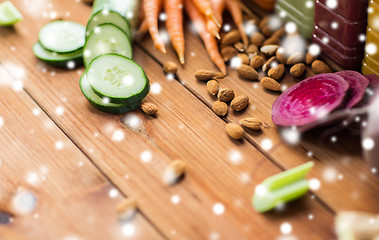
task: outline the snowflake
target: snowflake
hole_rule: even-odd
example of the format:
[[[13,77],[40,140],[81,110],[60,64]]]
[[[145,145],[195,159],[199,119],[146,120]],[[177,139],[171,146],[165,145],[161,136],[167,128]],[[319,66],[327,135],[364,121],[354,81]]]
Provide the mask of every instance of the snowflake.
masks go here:
[[[311,179],[309,181],[309,186],[311,190],[316,191],[321,187],[321,184],[319,180],[315,178]]]
[[[286,222],[285,222],[281,224],[280,227],[280,232],[285,235],[287,235],[291,233],[292,231],[292,225],[290,223]]]
[[[119,191],[117,189],[113,188],[109,190],[108,194],[110,198],[115,198],[119,195]]]
[[[154,95],[159,94],[162,90],[162,86],[158,83],[155,83],[151,84],[150,92],[153,94],[156,94]]]
[[[326,2],[326,6],[330,9],[335,9],[338,5],[338,1],[336,0],[327,0]]]
[[[141,161],[147,163],[151,161],[153,156],[152,157],[152,153],[151,152],[146,150],[147,151],[143,151],[140,155],[140,157]]]
[[[362,145],[363,149],[368,150],[372,150],[375,146],[375,141],[371,138],[364,138],[362,142]]]
[[[34,193],[33,193],[29,191],[28,191],[23,190],[19,191],[12,197],[11,204],[13,211],[21,215],[25,215],[29,214],[35,210],[37,203],[37,199]]]
[[[221,203],[215,203],[212,208],[214,214],[217,215],[222,215],[224,213],[225,209],[224,205]]]
[[[178,195],[173,195],[171,198],[171,202],[176,205],[177,204],[179,203],[181,199],[180,198]]]
[[[133,224],[127,223],[128,224],[124,224],[122,227],[122,232],[124,236],[129,237],[133,236],[135,233],[135,226]]]
[[[263,150],[268,151],[273,147],[273,144],[271,140],[269,139],[264,139],[261,143],[261,148],[262,146]]]

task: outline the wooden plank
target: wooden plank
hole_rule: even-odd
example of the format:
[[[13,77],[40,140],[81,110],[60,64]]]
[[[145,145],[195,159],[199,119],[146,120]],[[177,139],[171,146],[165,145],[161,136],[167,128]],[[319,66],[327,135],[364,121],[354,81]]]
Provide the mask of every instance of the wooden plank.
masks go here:
[[[85,239],[125,239],[121,230],[120,224],[117,219],[116,206],[124,197],[119,194],[112,198],[108,194],[115,189],[89,160],[47,116],[29,96],[22,89],[16,92],[11,88],[13,79],[0,64],[0,114],[2,125],[0,129],[0,187],[1,191],[0,206],[0,211],[15,212],[9,207],[12,197],[20,190],[32,191],[37,200],[36,209],[31,214],[14,216],[11,223],[4,225],[0,225],[0,238],[6,240],[21,239],[63,239],[75,236]],[[138,239],[161,239],[160,235],[140,213],[132,222],[139,229]]]
[[[41,64],[28,52],[33,43],[33,37],[37,36],[39,21],[30,17],[24,27],[29,29],[30,36],[26,37],[21,31],[16,31],[16,35],[8,36],[8,41],[1,45],[1,52],[7,52],[11,42],[17,43],[16,50],[25,54],[22,58],[13,55],[8,57],[10,61],[26,67],[28,78],[25,82],[25,88],[28,92],[66,133],[102,170],[125,193],[138,199],[141,211],[167,236],[171,238],[202,239],[217,235],[227,239],[252,239],[258,235],[262,239],[272,239],[280,235],[279,226],[285,221],[290,222],[294,229],[293,233],[301,238],[311,236],[315,239],[324,239],[332,237],[332,215],[316,202],[309,195],[301,200],[289,205],[284,211],[265,215],[256,213],[252,209],[250,201],[254,186],[268,176],[280,171],[251,145],[243,142],[237,148],[225,134],[223,128],[226,123],[217,117],[195,97],[175,81],[167,81],[157,63],[138,49],[135,49],[136,60],[144,67],[153,83],[159,83],[162,88],[161,93],[148,97],[161,108],[157,118],[146,117],[138,111],[122,116],[116,116],[102,113],[92,108],[83,97],[78,87],[79,74],[75,71],[68,72],[49,68],[43,73],[45,65]],[[162,173],[169,162],[179,157],[188,163],[187,175],[183,182],[173,187],[164,186],[161,182]],[[82,22],[89,12],[87,8],[71,9],[71,19]],[[121,129],[120,118],[124,121],[126,116],[134,124],[139,119],[142,124],[136,129]],[[229,155],[235,151],[245,159],[238,165],[231,163]],[[221,216],[211,212],[216,203],[222,203],[226,210]],[[112,141],[115,131],[124,136],[123,141]],[[149,158],[139,157],[148,150],[152,155],[152,160],[148,162]],[[64,114],[58,115],[55,109],[60,106],[64,107]],[[313,214],[316,220],[307,225],[309,214]],[[56,5],[65,10],[57,0]],[[158,85],[153,85],[155,93]]]
[[[311,172],[312,177],[317,177],[322,183],[322,188],[316,192],[318,196],[336,211],[357,209],[373,212],[379,211],[379,206],[375,200],[379,195],[379,185],[376,177],[370,171],[367,164],[361,159],[360,144],[356,141],[356,137],[345,137],[337,135],[338,143],[331,143],[329,139],[321,139],[318,133],[309,134],[300,142],[299,146],[289,146],[282,141],[276,128],[271,119],[271,106],[278,95],[263,89],[258,82],[253,82],[239,79],[235,70],[229,68],[229,75],[220,81],[221,86],[227,86],[233,89],[237,95],[242,94],[249,96],[251,100],[250,107],[242,113],[230,112],[226,118],[227,122],[237,122],[242,118],[251,116],[260,118],[264,123],[264,127],[261,133],[249,132],[246,139],[270,157],[276,163],[286,169],[290,168],[310,160],[316,161],[315,170]],[[194,78],[194,72],[199,69],[216,69],[212,63],[203,57],[204,47],[199,38],[190,33],[187,27],[186,33],[186,64],[177,71],[181,83],[200,99],[210,107],[215,100],[206,90],[205,83],[199,82]],[[149,37],[145,37],[143,41],[138,41],[144,49],[153,55],[161,64],[169,60],[177,61],[174,52],[170,46],[168,53],[164,55],[155,50]],[[273,148],[266,152],[261,146],[261,142],[266,139],[272,140]],[[295,81],[288,74],[282,82],[290,87]],[[312,75],[308,68],[307,75]],[[311,152],[312,156],[308,157]]]

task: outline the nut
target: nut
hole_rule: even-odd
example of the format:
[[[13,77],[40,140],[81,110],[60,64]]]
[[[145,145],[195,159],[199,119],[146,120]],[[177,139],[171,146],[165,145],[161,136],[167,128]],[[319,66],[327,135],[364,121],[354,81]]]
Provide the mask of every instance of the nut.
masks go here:
[[[219,83],[215,80],[211,80],[207,82],[207,86],[208,92],[212,95],[217,95],[217,94],[219,90]]]
[[[225,127],[226,132],[229,136],[230,137],[237,140],[242,139],[242,138],[244,134],[244,129],[240,126],[234,123],[228,123]]]
[[[116,207],[116,211],[118,215],[118,218],[121,219],[125,220],[129,219],[134,216],[135,213],[137,208],[137,203],[136,199],[132,197],[128,197],[119,203]]]
[[[276,56],[279,62],[283,64],[286,64],[288,59],[284,49],[285,48],[282,47],[278,48],[278,49],[276,53]]]
[[[177,65],[176,63],[171,61],[168,61],[163,65],[163,69],[166,74],[176,74],[177,70]]]
[[[222,48],[220,52],[222,57],[225,62],[229,61],[230,59],[238,54],[238,52],[235,48],[230,46],[225,46],[227,47]]]
[[[276,66],[269,69],[268,74],[268,76],[275,79],[276,80],[280,80],[282,77],[285,71],[285,66],[282,64],[280,64]]]
[[[325,73],[331,73],[332,71],[329,66],[325,63],[319,60],[315,60],[314,62],[313,60],[312,67],[312,71],[316,73],[316,74]]]
[[[246,108],[249,103],[249,98],[247,96],[241,95],[236,97],[232,100],[231,105],[232,109],[236,111],[241,111]]]
[[[239,53],[237,56],[241,61],[242,64],[244,64],[248,65],[249,63],[249,57],[244,53]]]
[[[272,27],[268,25],[266,26],[265,26],[262,28],[261,29],[262,34],[267,37],[268,37],[272,36],[275,31],[275,29],[272,29]]]
[[[269,69],[277,64],[277,58],[274,56],[272,57],[266,61],[262,67],[262,70],[265,72],[269,70]]]
[[[239,122],[242,126],[252,130],[260,130],[262,125],[262,122],[257,118],[249,117],[251,118],[245,118],[240,120]]]
[[[276,37],[271,37],[267,39],[263,42],[263,45],[279,45],[280,43],[280,39]]]
[[[234,42],[234,46],[233,44],[234,48],[235,48],[240,52],[244,52],[245,51],[244,46],[245,45],[241,42],[236,42],[235,44]]]
[[[279,29],[273,33],[271,37],[276,37],[280,39],[282,37],[286,34],[285,30],[283,27]]]
[[[225,34],[226,35],[222,38],[221,43],[224,44],[233,44],[241,40],[241,38],[240,34],[238,30],[233,30],[229,32]]]
[[[151,116],[155,115],[158,111],[158,107],[155,104],[147,102],[143,102],[141,105],[141,110],[146,114]]]
[[[228,107],[226,103],[221,101],[217,101],[213,103],[212,108],[212,109],[216,115],[223,116],[225,116],[228,112]]]
[[[306,55],[306,62],[305,60],[306,64],[310,65],[314,62],[313,61],[317,59],[317,56],[315,56],[308,52]]]
[[[234,97],[235,96],[234,91],[229,88],[224,88],[220,89],[217,96],[220,101],[226,102],[231,101]]]
[[[262,67],[265,62],[265,60],[262,56],[258,55],[254,56],[250,62],[250,66],[255,69],[257,69],[261,67]]]
[[[186,163],[181,160],[175,160],[168,165],[164,173],[163,178],[163,182],[168,185],[173,185],[173,184],[177,183],[181,176],[183,176],[185,172]]]
[[[269,77],[264,77],[266,78],[262,78],[260,82],[263,87],[270,90],[275,91],[281,91],[281,87],[279,83],[274,79]]]
[[[268,56],[272,56],[275,55],[276,52],[279,47],[278,45],[265,45],[261,47],[260,51]]]
[[[264,41],[265,41],[265,37],[259,32],[255,32],[251,35],[250,39],[252,44],[257,45],[255,46],[260,47],[262,46]]]
[[[294,65],[293,65],[290,70],[290,74],[294,77],[297,78],[303,75],[305,71],[305,67],[306,68],[304,63],[298,63]]]
[[[237,68],[237,72],[239,76],[239,77],[244,78],[250,80],[257,80],[258,78],[258,74],[256,70],[248,65],[242,64],[241,66]]]
[[[304,61],[304,53],[300,52],[295,52],[297,53],[294,53],[290,56],[289,57],[287,61],[288,66],[289,65],[293,65],[297,63],[300,63]]]
[[[196,79],[200,81],[207,81],[215,78],[219,78],[221,77],[220,73],[208,70],[201,69],[196,71],[195,74]]]
[[[253,44],[251,44],[247,47],[246,52],[246,53],[251,54],[257,54],[259,51],[257,46]]]

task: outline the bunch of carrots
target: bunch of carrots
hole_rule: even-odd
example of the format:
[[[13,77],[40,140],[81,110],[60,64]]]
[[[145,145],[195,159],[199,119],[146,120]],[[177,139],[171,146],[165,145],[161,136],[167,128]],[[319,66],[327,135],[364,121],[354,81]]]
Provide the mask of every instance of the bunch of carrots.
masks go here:
[[[173,46],[178,56],[180,63],[184,65],[185,42],[183,28],[183,7],[203,41],[209,56],[222,73],[226,74],[226,66],[219,52],[216,38],[220,38],[219,32],[222,26],[223,20],[222,16],[225,8],[229,11],[239,31],[245,47],[248,43],[248,39],[244,30],[241,5],[239,0],[143,0],[142,9],[143,20],[138,31],[140,33],[149,32],[154,42],[155,47],[163,53],[166,53],[165,45],[159,34],[158,25],[158,17],[163,7],[166,14],[166,27],[170,37]]]

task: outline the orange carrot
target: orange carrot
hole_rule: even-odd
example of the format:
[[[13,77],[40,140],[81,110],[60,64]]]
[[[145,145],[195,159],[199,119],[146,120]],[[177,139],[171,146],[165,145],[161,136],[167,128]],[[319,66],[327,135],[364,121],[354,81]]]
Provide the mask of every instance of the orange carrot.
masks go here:
[[[165,11],[167,16],[166,23],[166,27],[171,39],[171,42],[179,58],[181,64],[184,64],[185,60],[184,59],[184,55],[185,43],[183,29],[183,0],[165,0]]]
[[[211,59],[221,71],[222,73],[226,74],[226,67],[224,62],[219,52],[216,39],[209,33],[207,32],[205,24],[205,19],[204,17],[195,6],[192,0],[184,0],[185,5],[185,9],[192,22],[195,26],[201,37],[204,43],[208,53]]]
[[[215,23],[218,27],[221,27],[221,25],[217,20],[214,13],[210,0],[193,0],[194,5],[195,5],[200,12]]]
[[[234,22],[235,22],[239,31],[245,47],[247,47],[248,43],[249,43],[248,38],[244,29],[243,22],[242,12],[240,6],[240,1],[238,0],[226,0],[226,6],[231,14]]]
[[[222,18],[222,14],[224,10],[225,5],[224,0],[211,0],[211,5],[215,15],[216,20],[217,20],[221,25],[223,20]],[[220,39],[219,33],[220,29],[220,27],[215,24],[212,20],[208,18],[206,23],[206,27],[209,33],[210,33],[217,38]]]
[[[143,19],[141,23],[140,24],[138,31],[137,29],[137,34],[143,34],[147,32],[149,30],[148,25],[146,19]]]
[[[157,49],[164,53],[166,53],[166,49],[165,48],[164,43],[160,37],[158,29],[158,15],[161,9],[163,4],[162,0],[144,0],[143,2],[143,6],[145,14],[145,18],[147,22],[148,28],[151,36]]]

